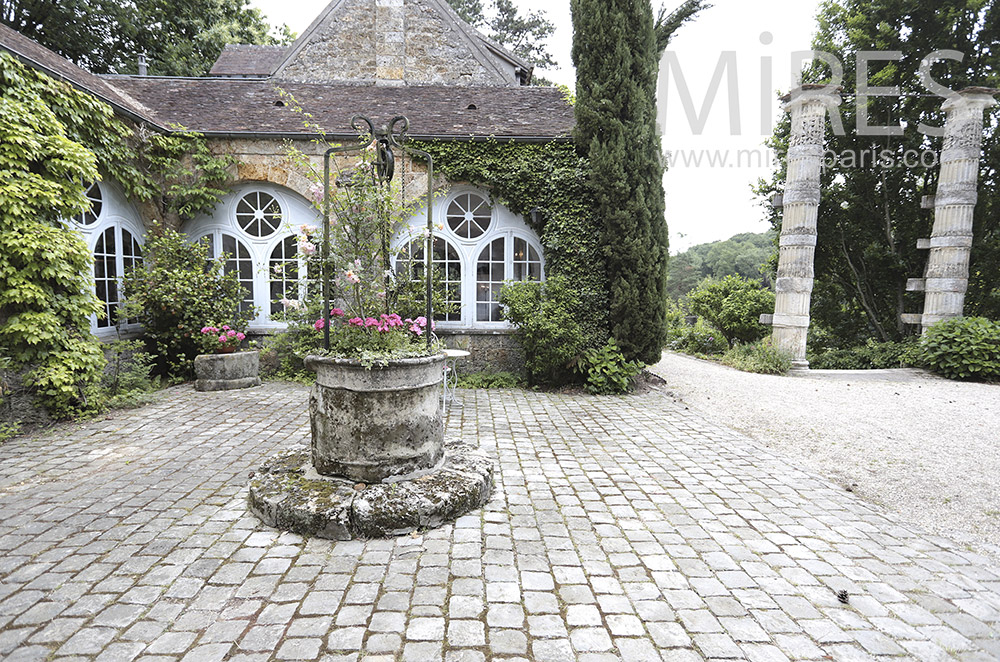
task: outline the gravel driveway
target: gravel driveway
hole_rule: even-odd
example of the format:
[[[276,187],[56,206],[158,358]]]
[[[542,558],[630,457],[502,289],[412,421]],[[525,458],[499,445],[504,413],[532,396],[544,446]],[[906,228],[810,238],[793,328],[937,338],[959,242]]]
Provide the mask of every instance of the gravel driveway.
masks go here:
[[[690,408],[747,435],[804,467],[899,515],[927,531],[952,538],[1000,561],[1000,448],[997,416],[1000,411],[1000,386],[948,381],[917,371],[811,371],[783,377],[752,374],[667,351],[652,371],[665,379],[670,390]]]

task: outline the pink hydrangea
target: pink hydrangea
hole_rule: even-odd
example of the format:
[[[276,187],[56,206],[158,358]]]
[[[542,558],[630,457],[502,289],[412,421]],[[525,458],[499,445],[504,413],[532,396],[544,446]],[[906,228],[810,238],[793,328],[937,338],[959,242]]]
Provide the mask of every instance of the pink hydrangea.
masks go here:
[[[246,338],[245,334],[239,331],[236,335],[237,340],[242,341]]]
[[[352,326],[359,327],[364,327],[366,321],[359,317],[355,317],[348,320],[348,324]]]
[[[322,318],[318,318],[314,324],[314,328],[317,330],[322,330],[325,326],[325,320]]]
[[[345,315],[345,311],[339,308],[333,308],[330,312],[331,316],[339,317],[343,317]]]

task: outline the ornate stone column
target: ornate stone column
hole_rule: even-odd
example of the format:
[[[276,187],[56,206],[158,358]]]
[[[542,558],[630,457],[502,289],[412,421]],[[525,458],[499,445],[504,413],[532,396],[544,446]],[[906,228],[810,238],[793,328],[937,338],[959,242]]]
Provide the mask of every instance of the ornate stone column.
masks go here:
[[[993,98],[1000,90],[978,87],[962,90],[941,104],[946,116],[937,189],[934,199],[934,217],[930,240],[921,242],[918,246],[930,249],[924,280],[912,279],[908,284],[908,290],[925,290],[924,308],[919,320],[924,334],[931,325],[941,320],[962,315],[969,274],[969,259],[973,236],[973,215],[977,197],[977,183],[982,144],[984,110],[998,103]]]
[[[791,113],[791,133],[787,158],[787,172],[783,200],[783,215],[779,246],[779,260],[777,269],[775,310],[771,320],[773,327],[772,337],[776,346],[790,353],[793,358],[793,366],[803,368],[808,366],[806,359],[806,341],[810,318],[810,303],[814,277],[814,260],[817,232],[817,213],[820,200],[820,180],[827,108],[836,108],[841,102],[839,90],[819,85],[803,85],[782,98],[785,110]]]

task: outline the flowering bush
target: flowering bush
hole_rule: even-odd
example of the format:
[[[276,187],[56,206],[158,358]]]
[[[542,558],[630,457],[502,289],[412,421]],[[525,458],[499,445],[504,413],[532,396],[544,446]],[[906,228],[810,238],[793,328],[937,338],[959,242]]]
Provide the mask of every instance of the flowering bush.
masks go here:
[[[218,328],[214,326],[205,326],[200,331],[202,335],[202,345],[205,349],[207,353],[223,353],[235,351],[240,345],[245,338],[245,334],[232,328],[228,325],[224,325]]]
[[[348,168],[335,159],[330,191],[330,253],[324,264],[322,242],[314,228],[299,226],[297,234],[297,250],[305,259],[310,280],[301,299],[281,298],[282,318],[289,323],[289,331],[268,344],[279,356],[280,374],[296,373],[304,353],[321,353],[326,332],[330,335],[329,355],[360,359],[369,365],[391,359],[425,355],[438,351],[437,342],[427,343],[428,334],[434,329],[424,316],[423,281],[415,282],[423,273],[422,268],[398,276],[393,272],[389,241],[414,212],[414,205],[402,202],[404,198],[398,181],[387,183],[378,181],[373,144]],[[293,149],[288,153],[293,162],[315,182],[309,196],[319,212],[325,211],[322,179],[305,156]],[[326,313],[322,289],[324,273],[329,288],[331,309]],[[289,352],[295,355],[294,361],[286,357]]]

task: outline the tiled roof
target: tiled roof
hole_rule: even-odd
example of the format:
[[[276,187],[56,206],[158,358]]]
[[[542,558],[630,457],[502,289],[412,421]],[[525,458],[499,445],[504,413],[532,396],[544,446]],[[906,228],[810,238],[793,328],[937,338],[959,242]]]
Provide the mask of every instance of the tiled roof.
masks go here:
[[[282,60],[287,50],[288,46],[249,45],[241,44],[231,44],[226,46],[214,64],[210,72],[210,76],[250,76],[265,77],[270,75]]]
[[[397,115],[407,115],[413,136],[455,137],[486,136],[530,138],[544,138],[568,136],[574,124],[573,110],[558,89],[545,87],[494,87],[420,86],[396,87],[285,83],[283,89],[292,94],[303,109],[313,115],[313,121],[331,135],[351,135],[350,118],[357,114],[365,115],[377,123],[385,122]],[[105,79],[115,87],[149,108],[154,108],[157,120],[162,123],[174,123],[208,134],[311,134],[300,115],[286,107],[271,81],[233,78],[200,79],[117,76]]]
[[[115,106],[142,119],[151,120],[151,112],[112,87],[103,79],[87,71],[54,52],[44,47],[7,26],[0,24],[0,47],[36,68],[51,76],[64,80],[78,88],[90,93]]]

